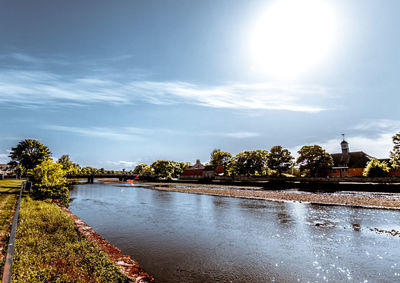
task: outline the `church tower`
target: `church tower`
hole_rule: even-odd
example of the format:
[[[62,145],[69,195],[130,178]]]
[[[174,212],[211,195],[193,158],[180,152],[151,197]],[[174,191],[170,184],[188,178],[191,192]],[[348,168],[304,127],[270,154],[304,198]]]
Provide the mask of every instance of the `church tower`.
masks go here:
[[[344,134],[342,134],[343,138],[343,142],[342,140],[341,145],[342,153],[345,154],[349,153],[349,146],[347,141],[345,141],[344,136]]]

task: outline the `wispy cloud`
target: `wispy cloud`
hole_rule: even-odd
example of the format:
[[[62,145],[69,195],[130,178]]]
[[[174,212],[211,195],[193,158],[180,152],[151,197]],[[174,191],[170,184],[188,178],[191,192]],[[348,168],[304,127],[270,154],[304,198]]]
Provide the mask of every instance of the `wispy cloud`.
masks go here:
[[[260,136],[260,134],[259,133],[251,132],[236,132],[232,133],[228,133],[224,135],[230,137],[235,138],[246,138]]]
[[[168,135],[193,136],[227,137],[238,139],[249,138],[259,136],[261,134],[254,132],[208,132],[202,131],[194,132],[163,128],[153,128],[125,127],[117,128],[95,127],[75,127],[56,125],[44,125],[43,128],[50,130],[72,133],[83,136],[108,138],[114,140],[136,140],[155,137],[153,136]]]
[[[319,112],[327,109],[320,103],[321,97],[328,98],[328,90],[322,87],[298,85],[284,85],[276,83],[225,83],[217,85],[204,85],[178,81],[162,81],[144,80],[143,77],[134,75],[116,76],[114,71],[103,72],[99,75],[80,74],[56,72],[52,72],[39,64],[35,70],[17,68],[13,69],[0,69],[0,103],[5,104],[23,106],[48,106],[52,101],[52,105],[62,105],[66,104],[85,105],[96,103],[123,104],[147,103],[161,105],[184,104],[200,105],[205,107],[239,109],[279,110],[305,112]],[[10,56],[21,62],[32,63],[40,62],[40,59],[22,54],[16,53]]]
[[[55,125],[46,125],[42,127],[49,130],[52,130],[66,132],[77,134],[83,136],[95,137],[99,137],[117,140],[132,140],[141,139],[140,135],[129,133],[125,131],[121,130],[115,130],[110,128],[100,127],[83,128]]]
[[[400,120],[380,119],[376,119],[378,120],[367,120],[361,123],[357,124],[354,128],[356,130],[365,131],[386,132],[393,132],[393,136],[396,132],[400,131]]]
[[[132,169],[137,165],[139,164],[139,161],[126,161],[120,160],[122,161],[107,161],[106,164],[110,165],[114,168],[118,168],[120,169],[125,168]]]

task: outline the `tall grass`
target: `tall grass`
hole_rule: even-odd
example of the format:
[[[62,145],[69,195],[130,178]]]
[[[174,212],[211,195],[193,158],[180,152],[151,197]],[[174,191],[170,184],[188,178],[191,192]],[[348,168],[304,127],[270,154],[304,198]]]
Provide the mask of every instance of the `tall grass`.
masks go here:
[[[50,202],[40,201],[35,201],[27,197],[21,203],[20,217],[17,232],[13,270],[13,282],[127,282],[127,278],[119,272],[118,268],[112,263],[100,249],[80,234],[75,227],[72,219],[61,211],[56,205]]]

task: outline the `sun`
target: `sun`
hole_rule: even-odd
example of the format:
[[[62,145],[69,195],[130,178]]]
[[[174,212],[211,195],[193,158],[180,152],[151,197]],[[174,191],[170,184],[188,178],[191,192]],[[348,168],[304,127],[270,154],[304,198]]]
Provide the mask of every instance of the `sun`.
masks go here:
[[[292,78],[300,76],[319,64],[328,56],[335,42],[337,35],[337,25],[338,21],[333,7],[325,0],[279,0],[272,3],[260,16],[256,21],[251,31],[250,48],[253,66],[258,71],[275,77],[288,78]]]

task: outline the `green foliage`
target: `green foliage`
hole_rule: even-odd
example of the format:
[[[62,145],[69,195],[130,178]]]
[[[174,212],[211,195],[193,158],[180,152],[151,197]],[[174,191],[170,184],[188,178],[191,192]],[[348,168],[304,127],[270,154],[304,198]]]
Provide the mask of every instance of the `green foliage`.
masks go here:
[[[174,168],[170,161],[164,160],[157,160],[151,164],[151,168],[153,169],[154,173],[158,178],[162,178],[171,179],[174,171]]]
[[[153,170],[151,166],[146,164],[140,164],[136,166],[133,172],[133,174],[136,174],[144,176],[152,176],[154,174]]]
[[[259,175],[259,176],[268,174],[267,173],[268,150],[255,150],[253,151],[246,151],[239,153],[233,158],[232,163],[233,170],[232,170],[235,175],[245,175],[250,176]]]
[[[379,160],[373,159],[372,158],[367,164],[363,172],[363,176],[368,177],[386,177],[388,172],[390,171],[390,167],[388,165],[385,161],[381,162]]]
[[[159,178],[168,179],[175,178],[179,176],[187,165],[187,163],[164,160],[157,160],[151,164],[151,168],[156,176]]]
[[[323,148],[318,145],[314,145],[310,146],[303,146],[298,152],[300,156],[299,156],[297,160],[297,164],[300,165],[300,170],[307,170],[311,176],[321,175],[325,175],[329,168],[333,166],[333,160],[330,154],[326,152]]]
[[[79,165],[74,163],[70,160],[69,155],[63,155],[58,159],[57,163],[61,164],[62,165],[62,169],[66,172],[67,175],[70,175],[79,174],[81,170]]]
[[[42,163],[38,164],[35,168],[28,171],[29,180],[32,182],[33,195],[37,198],[42,199],[50,198],[51,199],[57,199],[66,205],[68,202],[68,198],[69,192],[66,186],[67,179],[65,177],[66,172],[62,169],[62,165],[60,163],[56,163],[51,159],[45,159]]]
[[[287,170],[293,165],[292,160],[295,158],[291,156],[291,155],[290,151],[286,149],[282,149],[282,147],[278,145],[271,148],[268,158],[267,164],[269,169],[277,171],[280,177],[282,174],[282,172]]]
[[[28,198],[22,201],[16,240],[15,252],[12,278],[13,282],[128,282],[128,280],[97,246],[90,242],[77,231],[71,218],[62,212],[56,205],[40,201],[33,201]]]
[[[83,167],[81,171],[83,175],[84,174],[89,175],[98,174],[99,172],[99,170],[95,168],[88,166],[84,167]]]
[[[215,149],[211,152],[210,159],[210,165],[215,166],[221,166],[225,168],[227,168],[232,159],[232,155],[228,152],[224,152],[219,149]]]
[[[390,153],[390,160],[391,166],[395,169],[399,168],[400,166],[400,131],[399,133],[392,137],[393,142],[394,144],[393,149]]]
[[[173,168],[173,177],[178,177],[182,174],[185,169],[189,167],[189,164],[184,162],[179,162],[171,161]]]
[[[30,139],[26,139],[22,141],[16,146],[12,148],[9,156],[11,159],[10,165],[11,164],[16,167],[16,166],[20,165],[22,170],[25,169],[27,170],[32,169],[43,161],[51,157],[51,153],[48,148],[48,147],[35,140]]]

